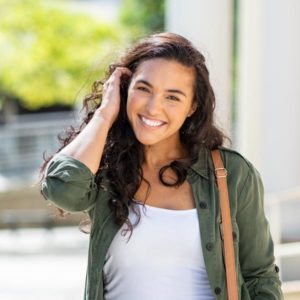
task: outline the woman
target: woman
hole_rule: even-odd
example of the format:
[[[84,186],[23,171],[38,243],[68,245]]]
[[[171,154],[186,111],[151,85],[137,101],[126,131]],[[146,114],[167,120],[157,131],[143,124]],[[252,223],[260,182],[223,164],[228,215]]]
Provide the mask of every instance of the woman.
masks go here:
[[[83,211],[88,213],[91,220],[90,244],[85,293],[85,299],[127,300],[170,299],[227,299],[227,294],[222,248],[222,234],[218,193],[210,151],[219,147],[228,176],[228,183],[240,299],[283,299],[278,276],[278,267],[274,264],[273,245],[263,207],[263,186],[259,173],[249,161],[238,153],[223,146],[225,135],[215,127],[213,119],[215,100],[204,58],[187,39],[171,32],[151,35],[139,41],[129,49],[116,65],[111,65],[102,90],[100,82],[95,82],[92,94],[85,99],[84,105],[88,113],[79,131],[71,131],[56,155],[43,165],[44,175],[41,188],[43,196],[62,210],[72,212]]]

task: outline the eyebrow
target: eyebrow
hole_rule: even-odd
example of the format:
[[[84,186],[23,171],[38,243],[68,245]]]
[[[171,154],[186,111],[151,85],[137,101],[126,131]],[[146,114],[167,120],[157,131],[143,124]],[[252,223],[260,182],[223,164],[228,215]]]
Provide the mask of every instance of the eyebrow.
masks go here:
[[[181,90],[173,89],[169,89],[165,91],[168,91],[166,92],[176,93],[180,94],[186,97],[187,97],[185,93],[184,94]],[[135,84],[142,83],[150,87],[150,88],[154,88],[153,87],[148,81],[144,80],[143,81],[142,79],[135,82],[137,83]]]

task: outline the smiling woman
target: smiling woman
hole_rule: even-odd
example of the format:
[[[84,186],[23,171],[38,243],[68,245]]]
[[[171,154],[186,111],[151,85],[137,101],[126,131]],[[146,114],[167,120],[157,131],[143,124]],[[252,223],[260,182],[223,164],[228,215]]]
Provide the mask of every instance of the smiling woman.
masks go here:
[[[175,149],[182,151],[181,146],[179,130],[187,117],[192,115],[195,110],[196,104],[193,100],[194,94],[194,86],[195,76],[193,68],[184,66],[175,60],[157,59],[151,59],[141,63],[132,77],[128,90],[127,109],[128,119],[136,137],[141,144],[158,148],[162,156],[167,157],[166,153],[171,149]],[[178,152],[178,158],[183,153]]]
[[[215,99],[204,57],[185,37],[172,33],[159,33],[143,38],[126,51],[117,63],[111,65],[104,80],[95,83],[91,94],[85,98],[84,107],[88,110],[81,128],[69,132],[57,154],[47,160],[42,167],[41,191],[45,198],[61,209],[71,212],[83,211],[88,213],[91,220],[91,232],[85,294],[85,300],[195,300],[228,299],[223,248],[223,233],[220,212],[219,194],[211,154],[212,150],[219,149],[228,173],[228,186],[234,242],[235,261],[239,299],[282,299],[277,267],[274,263],[273,244],[263,207],[263,184],[259,173],[249,161],[236,151],[223,147],[225,136],[215,125],[214,118]]]

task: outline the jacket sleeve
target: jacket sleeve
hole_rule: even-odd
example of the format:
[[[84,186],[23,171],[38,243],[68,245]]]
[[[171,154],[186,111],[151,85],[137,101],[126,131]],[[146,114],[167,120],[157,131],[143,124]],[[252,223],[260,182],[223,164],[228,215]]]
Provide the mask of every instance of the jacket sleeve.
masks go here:
[[[45,172],[45,177],[41,186],[41,192],[44,197],[58,207],[69,212],[77,212],[84,211],[86,212],[93,208],[95,203],[98,190],[95,181],[95,176],[88,167],[78,160],[65,154],[57,153],[49,163]]]
[[[240,240],[239,249],[239,255],[241,271],[245,282],[249,291],[251,299],[260,300],[276,300],[283,299],[281,288],[281,283],[278,274],[279,269],[274,263],[274,246],[270,232],[269,225],[264,212],[264,189],[260,174],[251,163],[248,174],[238,200],[237,222],[239,229],[239,236]]]

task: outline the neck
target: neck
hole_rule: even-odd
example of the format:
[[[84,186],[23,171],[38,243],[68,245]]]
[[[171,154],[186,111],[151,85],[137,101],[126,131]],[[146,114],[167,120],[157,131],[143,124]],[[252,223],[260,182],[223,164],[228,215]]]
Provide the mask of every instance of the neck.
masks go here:
[[[177,159],[186,158],[187,154],[184,148],[179,141],[177,143],[166,145],[158,145],[144,146],[144,156],[145,160],[144,162],[144,166],[149,169],[158,169],[162,167],[164,165],[168,164]]]

